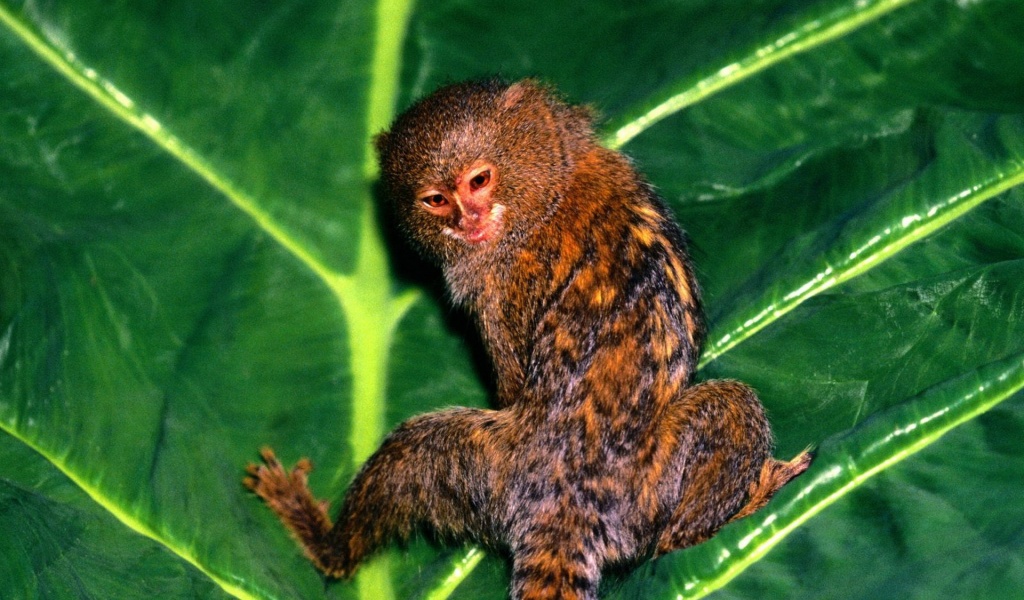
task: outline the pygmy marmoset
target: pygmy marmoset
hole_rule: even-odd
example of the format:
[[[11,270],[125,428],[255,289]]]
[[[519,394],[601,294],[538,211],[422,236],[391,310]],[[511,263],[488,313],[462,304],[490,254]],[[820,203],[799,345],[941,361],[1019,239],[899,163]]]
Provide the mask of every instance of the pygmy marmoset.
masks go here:
[[[755,392],[737,381],[692,382],[705,332],[700,295],[683,234],[660,199],[623,156],[597,143],[588,109],[568,105],[548,89],[531,80],[511,84],[492,80],[448,85],[416,103],[375,139],[388,201],[400,227],[423,252],[441,266],[451,297],[474,317],[497,376],[496,410],[454,408],[413,417],[394,430],[356,476],[332,525],[325,502],[317,501],[306,486],[307,460],[288,473],[267,448],[262,466],[250,465],[246,485],[264,499],[296,537],[317,567],[330,576],[349,577],[365,557],[390,539],[403,539],[422,526],[449,540],[468,540],[511,554],[513,599],[596,599],[603,567],[633,562],[706,540],[726,523],[759,509],[782,485],[805,470],[812,459],[804,452],[788,463],[773,459],[771,430]]]

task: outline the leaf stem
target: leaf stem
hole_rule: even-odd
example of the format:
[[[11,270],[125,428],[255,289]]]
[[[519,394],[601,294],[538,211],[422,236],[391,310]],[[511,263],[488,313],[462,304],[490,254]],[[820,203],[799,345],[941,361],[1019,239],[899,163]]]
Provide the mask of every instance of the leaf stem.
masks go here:
[[[367,121],[368,145],[364,163],[364,172],[369,180],[376,179],[378,167],[375,155],[369,147],[370,137],[384,129],[394,117],[397,101],[401,70],[401,53],[409,21],[414,4],[412,0],[378,0],[377,4],[375,30],[375,44],[371,67],[371,77],[368,100]]]
[[[389,268],[370,196],[370,183],[379,175],[370,137],[385,127],[394,116],[401,70],[401,52],[413,4],[412,0],[378,0],[376,7],[375,36],[366,113],[366,140],[363,170],[367,182],[356,267],[351,274],[337,277],[333,285],[346,317],[353,377],[352,410],[349,439],[354,464],[360,464],[372,454],[386,431],[386,384],[388,356],[394,329],[418,296],[414,291],[395,298],[391,294]],[[391,575],[391,560],[382,555],[363,568],[357,577],[358,594],[362,600],[389,600],[395,597]],[[340,467],[335,476],[335,489],[342,471]]]

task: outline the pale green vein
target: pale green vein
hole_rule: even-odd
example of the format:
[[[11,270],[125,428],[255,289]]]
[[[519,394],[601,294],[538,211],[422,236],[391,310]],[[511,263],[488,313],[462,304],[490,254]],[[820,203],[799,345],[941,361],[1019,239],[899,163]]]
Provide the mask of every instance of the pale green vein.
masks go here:
[[[416,291],[409,291],[395,299],[391,298],[389,287],[390,279],[385,249],[375,219],[375,213],[367,187],[360,230],[362,234],[358,250],[358,261],[352,273],[338,278],[336,286],[349,319],[351,348],[354,354],[370,355],[375,358],[352,357],[354,361],[374,361],[377,367],[365,363],[369,373],[386,366],[388,348],[393,328],[419,295]],[[367,182],[376,178],[378,166],[369,139],[388,125],[394,115],[400,72],[401,49],[412,5],[411,0],[380,0],[376,6],[375,43],[371,65],[366,116],[367,137],[363,169]],[[354,392],[354,417],[350,441],[356,463],[364,461],[375,449],[385,429],[383,413],[383,383],[386,373],[380,372],[362,382],[367,387]],[[367,348],[367,340],[376,338],[385,343],[385,347]]]
[[[391,297],[386,253],[379,235],[368,186],[364,204],[357,264],[352,274],[337,278],[335,288],[346,316],[353,372],[353,407],[349,441],[355,463],[360,463],[370,456],[386,431],[385,395],[388,355],[394,328],[419,295],[412,290],[396,298]],[[394,115],[400,77],[401,51],[413,3],[409,0],[378,0],[375,13],[374,44],[371,66],[366,115],[367,136],[363,172],[368,182],[377,177],[378,168],[369,138],[386,127]],[[391,562],[385,554],[363,566],[357,577],[358,594],[364,600],[392,600],[395,596],[391,574]],[[340,467],[335,476],[335,489],[343,471]]]
[[[363,212],[362,232],[356,267],[352,275],[336,278],[336,289],[346,317],[353,376],[352,413],[349,442],[354,462],[358,465],[374,452],[386,430],[385,407],[385,394],[388,354],[394,329],[401,317],[419,296],[411,291],[396,298],[391,297],[385,255],[380,238],[372,227],[373,212],[368,203]],[[356,580],[360,597],[364,600],[392,600],[395,596],[392,587],[390,561],[385,554],[370,561],[359,570]],[[333,489],[339,489],[344,468],[340,464],[335,473]]]
[[[413,5],[412,0],[378,0],[376,13],[375,34],[375,44],[371,67],[371,79],[369,91],[367,118],[367,131],[371,136],[385,129],[394,116],[398,93],[401,70],[401,51]],[[373,152],[368,151],[364,163],[364,171],[369,179],[375,178],[377,171],[377,164]]]
[[[886,224],[876,230],[857,232],[856,239],[864,240],[840,260],[827,264],[806,279],[783,286],[790,291],[781,298],[766,305],[755,314],[740,318],[743,320],[709,344],[702,358],[701,366],[709,363],[788,313],[805,301],[831,288],[856,277],[884,263],[912,244],[923,239],[959,218],[988,200],[1018,185],[1024,184],[1024,162],[1013,158],[996,174],[985,181],[965,188],[930,205],[927,210],[886,219]]]
[[[605,136],[604,143],[611,148],[620,148],[654,124],[687,107],[705,99],[790,57],[838,39],[894,10],[916,0],[859,0],[855,2],[848,2],[826,14],[810,18],[776,38],[745,53],[741,57],[715,69],[709,74],[674,85],[656,94],[636,109],[626,111],[622,117],[609,124],[610,133]]]
[[[464,580],[468,575],[480,562],[484,556],[484,552],[478,548],[474,548],[469,549],[466,553],[455,561],[453,565],[451,574],[426,595],[422,600],[446,600],[450,595]]]
[[[679,597],[691,600],[701,598],[722,587],[751,565],[759,560],[793,531],[826,508],[876,475],[936,442],[951,430],[974,419],[1024,389],[1024,359],[1019,355],[986,365],[969,374],[930,389],[887,412],[890,417],[877,419],[845,440],[826,457],[821,457],[807,474],[797,481],[799,492],[789,501],[775,504],[776,510],[754,516],[762,525],[738,538],[730,535],[728,544],[737,551],[723,554],[723,558],[710,568],[712,574],[694,575],[682,584],[683,590]]]

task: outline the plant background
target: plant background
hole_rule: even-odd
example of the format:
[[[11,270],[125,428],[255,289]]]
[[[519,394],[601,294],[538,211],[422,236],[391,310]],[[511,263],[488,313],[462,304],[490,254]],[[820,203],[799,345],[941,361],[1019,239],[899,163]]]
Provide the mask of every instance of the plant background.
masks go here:
[[[391,426],[412,414],[450,405],[486,406],[490,382],[470,331],[439,294],[436,275],[385,238],[374,208],[376,170],[367,142],[400,108],[443,82],[481,75],[538,76],[605,114],[604,139],[632,155],[693,237],[713,328],[700,377],[736,377],[757,386],[776,426],[780,456],[818,446],[816,465],[761,513],[729,527],[711,542],[608,577],[608,598],[853,598],[1020,597],[1024,584],[1024,393],[1024,6],[1014,0],[549,2],[308,0],[196,2],[1,0],[0,13],[0,585],[10,598],[506,598],[507,574],[501,557],[419,541],[387,551],[350,583],[327,583],[313,571],[267,510],[240,486],[243,466],[270,444],[288,461],[309,455],[318,466],[311,485],[333,499]]]

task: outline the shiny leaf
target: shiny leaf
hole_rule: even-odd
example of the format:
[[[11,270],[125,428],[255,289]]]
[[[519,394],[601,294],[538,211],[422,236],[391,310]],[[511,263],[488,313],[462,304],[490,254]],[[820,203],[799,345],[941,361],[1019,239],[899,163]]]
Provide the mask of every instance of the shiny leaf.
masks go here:
[[[449,405],[486,406],[493,383],[470,324],[446,305],[436,274],[377,223],[371,138],[400,107],[447,80],[486,75],[539,76],[606,115],[602,138],[632,155],[691,234],[713,328],[700,376],[741,378],[758,388],[775,425],[781,457],[814,445],[816,464],[760,513],[729,526],[712,541],[609,576],[603,594],[609,598],[748,597],[1011,597],[1024,586],[1024,509],[1018,501],[1024,472],[1024,122],[1024,10],[1015,0],[820,0],[540,3],[285,0],[253,3],[0,2],[0,560],[6,595],[31,598],[505,598],[508,572],[501,556],[419,540],[372,560],[353,582],[324,583],[264,507],[241,487],[244,465],[270,444],[288,461],[311,456],[315,491],[336,501],[354,471],[391,426],[414,414]]]

